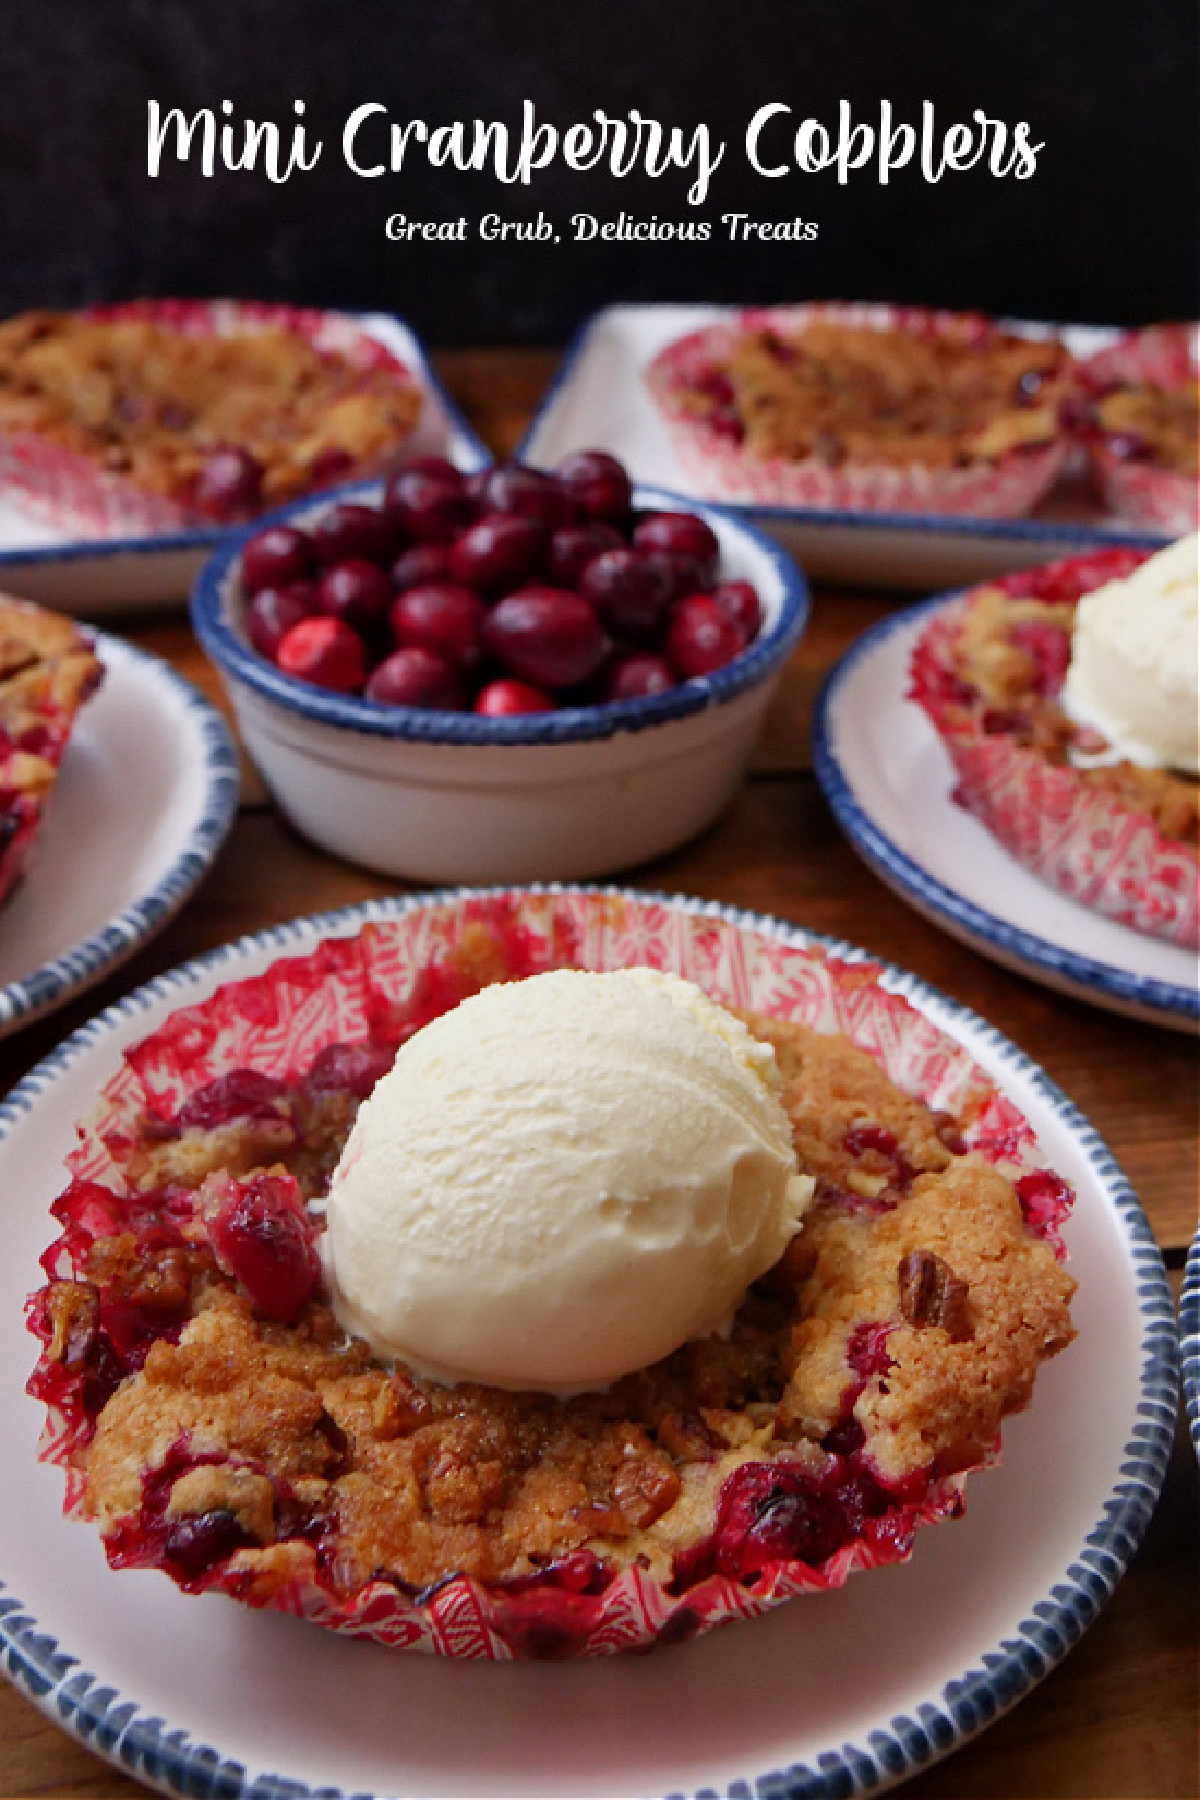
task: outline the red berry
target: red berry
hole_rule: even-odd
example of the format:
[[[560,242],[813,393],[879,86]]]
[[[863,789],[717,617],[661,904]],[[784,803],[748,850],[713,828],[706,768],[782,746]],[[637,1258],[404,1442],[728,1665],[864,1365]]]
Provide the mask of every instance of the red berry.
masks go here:
[[[567,457],[556,467],[555,474],[582,513],[593,519],[623,520],[628,516],[632,502],[632,488],[630,478],[622,464],[609,454],[595,450],[578,452]]]
[[[553,534],[545,556],[546,571],[554,585],[577,588],[589,562],[603,551],[622,548],[624,541],[615,527],[600,520],[588,520],[561,526]]]
[[[392,581],[398,592],[413,586],[451,580],[451,553],[449,545],[424,543],[411,546],[402,552],[391,567]]]
[[[743,645],[750,643],[758,633],[761,623],[761,608],[758,593],[751,582],[739,579],[719,582],[713,592],[713,596],[721,610],[737,625],[742,633]]]
[[[545,712],[554,709],[554,702],[544,691],[528,683],[508,678],[499,678],[485,685],[477,697],[474,710],[478,714],[495,717]]]
[[[611,647],[595,609],[583,596],[569,590],[534,584],[523,588],[499,601],[484,622],[484,643],[516,678],[552,689],[572,687],[589,679],[600,667]]]
[[[626,655],[615,660],[607,674],[603,698],[610,702],[648,698],[666,691],[676,685],[676,678],[667,662],[660,656],[639,652]]]
[[[293,1320],[316,1289],[321,1275],[314,1229],[293,1176],[260,1173],[243,1180],[222,1176],[213,1177],[204,1201],[207,1232],[217,1263],[245,1289],[255,1307],[280,1323]]]
[[[737,656],[743,647],[741,632],[710,594],[693,594],[679,601],[672,612],[665,645],[666,657],[679,679],[688,679],[710,674],[725,666]]]
[[[438,652],[459,668],[466,669],[474,666],[482,656],[482,629],[485,613],[483,602],[475,591],[460,585],[439,583],[412,587],[401,593],[392,604],[390,618],[393,635],[398,646],[421,645]]]
[[[357,631],[370,631],[385,619],[393,599],[393,591],[387,576],[377,564],[360,558],[342,562],[325,571],[316,586],[317,605],[320,611],[343,620]]]
[[[483,487],[485,510],[531,519],[552,530],[573,520],[576,510],[574,502],[562,486],[550,475],[517,463],[500,464],[490,472]]]
[[[313,488],[329,487],[349,477],[355,467],[355,460],[352,454],[341,445],[330,445],[319,451],[309,466],[309,481]]]
[[[364,560],[380,565],[388,564],[396,551],[396,534],[394,526],[375,508],[356,503],[344,502],[332,506],[311,528],[313,550],[319,563],[327,567],[354,560]]]
[[[278,667],[286,673],[314,685],[343,693],[353,693],[361,689],[366,676],[366,661],[362,642],[355,631],[341,619],[327,616],[317,616],[300,620],[285,633],[278,646],[275,659]]]
[[[261,508],[262,466],[251,453],[238,446],[219,446],[208,453],[199,471],[194,490],[194,502],[198,509],[211,518],[225,522],[248,518]]]
[[[246,543],[242,553],[242,577],[245,588],[251,595],[266,587],[279,588],[300,580],[309,574],[312,564],[312,549],[308,539],[301,531],[278,524],[258,533]]]
[[[247,634],[254,649],[270,660],[274,660],[282,637],[298,622],[316,612],[316,598],[314,585],[307,581],[297,581],[282,587],[263,587],[254,596],[247,610],[246,619]]]
[[[444,710],[461,710],[464,700],[463,691],[454,665],[437,651],[415,644],[397,650],[380,662],[368,678],[365,691],[368,698],[387,705]]]
[[[580,581],[579,590],[597,609],[608,626],[620,635],[642,640],[657,634],[665,618],[671,598],[670,586],[662,570],[635,549],[623,547],[604,551],[589,562]]]
[[[651,549],[639,551],[644,560],[659,570],[669,587],[672,602],[688,594],[712,588],[715,572],[711,558],[700,558],[691,555]]]
[[[533,572],[540,558],[546,537],[545,528],[534,520],[510,514],[488,513],[471,525],[452,545],[450,563],[453,580],[486,592],[497,592],[518,585]]]
[[[471,518],[475,507],[465,491],[461,475],[448,464],[445,469],[429,470],[418,465],[410,465],[391,478],[385,496],[386,511],[396,525],[417,542],[451,542]]]
[[[661,512],[642,519],[635,527],[632,540],[635,546],[648,550],[658,550],[695,557],[709,571],[702,585],[708,587],[715,576],[719,555],[719,543],[713,531],[703,519],[691,513]]]

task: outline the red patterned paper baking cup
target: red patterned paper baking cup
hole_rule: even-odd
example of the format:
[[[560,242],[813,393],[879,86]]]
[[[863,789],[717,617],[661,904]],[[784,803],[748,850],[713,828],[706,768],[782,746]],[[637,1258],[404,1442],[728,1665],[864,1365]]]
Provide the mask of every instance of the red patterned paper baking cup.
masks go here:
[[[921,704],[950,754],[955,776],[953,799],[980,820],[1021,864],[1071,898],[1131,928],[1190,949],[1198,943],[1198,862],[1194,847],[1163,835],[1150,815],[1135,810],[1117,796],[1087,780],[1083,771],[1069,764],[1056,765],[1005,730],[984,730],[985,702],[964,693],[955,658],[962,616],[973,595],[970,591],[937,611],[915,646],[911,661],[909,697]],[[996,584],[1016,596],[1070,601],[1128,572],[1152,553],[1116,549],[1060,561]]]
[[[904,513],[1005,518],[1026,514],[1051,488],[1072,448],[1065,433],[1045,444],[1014,450],[993,463],[949,469],[858,464],[831,468],[814,459],[754,456],[713,416],[696,413],[686,396],[720,381],[719,364],[745,331],[768,328],[787,334],[814,320],[934,337],[974,326],[981,346],[999,329],[984,318],[912,307],[830,303],[747,310],[674,341],[657,354],[645,372],[646,383],[668,426],[675,452],[699,494],[711,499],[802,509],[879,513]]]
[[[1102,432],[1088,447],[1094,481],[1105,509],[1124,521],[1179,536],[1195,530],[1200,519],[1200,483],[1191,476],[1120,454]],[[1195,389],[1200,358],[1200,326],[1192,324],[1158,325],[1128,334],[1080,365],[1084,391],[1095,396],[1119,382],[1145,382],[1168,390]]]
[[[481,927],[517,952],[522,973],[568,964],[599,969],[645,964],[686,975],[723,1002],[844,1034],[878,1060],[897,1085],[961,1119],[965,1144],[1020,1184],[1030,1229],[1063,1255],[1059,1228],[1071,1204],[1070,1190],[1040,1165],[1038,1146],[1028,1122],[961,1045],[879,981],[879,967],[788,943],[730,917],[692,912],[654,897],[570,890],[456,897],[368,925],[355,936],[327,940],[307,954],[282,958],[260,975],[225,985],[206,1000],[178,1011],[130,1051],[83,1124],[67,1164],[76,1182],[91,1183],[101,1210],[128,1190],[124,1170],[144,1115],[168,1116],[195,1090],[238,1067],[283,1079],[302,1073],[321,1050],[364,1034],[382,1016],[401,1020],[454,965],[456,948]],[[254,1606],[295,1614],[334,1631],[390,1646],[474,1659],[608,1655],[686,1639],[726,1621],[754,1617],[796,1597],[840,1587],[853,1572],[907,1560],[918,1528],[962,1513],[965,1472],[933,1477],[922,1497],[889,1506],[885,1528],[844,1545],[817,1565],[778,1559],[748,1582],[712,1574],[677,1593],[634,1566],[595,1590],[531,1581],[485,1585],[458,1573],[420,1595],[378,1577],[348,1596],[332,1591],[309,1544],[289,1540],[287,1575],[265,1578],[237,1551],[201,1585]],[[80,1406],[49,1404],[39,1455],[66,1475],[65,1514],[86,1516],[84,1458],[90,1428]],[[78,1217],[43,1259],[48,1276],[67,1279],[75,1272],[87,1223]]]
[[[72,535],[104,539],[166,535],[213,525],[212,519],[179,501],[140,488],[90,458],[30,432],[0,432],[0,490],[31,517]],[[193,301],[167,299],[116,303],[83,310],[79,316],[93,321],[145,321],[185,335],[202,338],[280,329],[304,339],[320,352],[339,355],[364,373],[384,369],[417,394],[418,380],[406,364],[351,316],[277,304],[226,300]],[[371,469],[357,468],[355,474],[371,474]]]

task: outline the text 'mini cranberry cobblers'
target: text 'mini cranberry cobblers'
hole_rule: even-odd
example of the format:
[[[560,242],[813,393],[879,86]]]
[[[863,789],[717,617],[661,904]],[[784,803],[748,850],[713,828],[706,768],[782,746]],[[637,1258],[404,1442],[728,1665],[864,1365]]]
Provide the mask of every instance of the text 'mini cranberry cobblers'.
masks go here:
[[[415,980],[397,949],[403,920],[323,945],[179,1013],[129,1053],[70,1162],[74,1178],[52,1208],[62,1234],[43,1259],[47,1280],[28,1308],[42,1350],[29,1388],[49,1409],[43,1454],[66,1469],[68,1512],[95,1520],[114,1568],[158,1567],[188,1592],[217,1591],[389,1644],[489,1657],[602,1653],[677,1639],[909,1554],[916,1526],[960,1512],[964,1473],[994,1458],[1001,1419],[1028,1403],[1039,1363],[1069,1343],[1072,1282],[1058,1261],[1070,1190],[1027,1157],[1029,1128],[972,1064],[956,1117],[899,1088],[874,1056],[828,1028],[829,1018],[882,1007],[898,1036],[930,1029],[867,968],[789,949],[825,998],[824,1031],[798,1018],[750,1016],[810,1196],[801,1229],[745,1291],[727,1331],[709,1331],[603,1387],[559,1393],[438,1380],[344,1329],[326,1281],[324,1201],[357,1113],[402,1046],[493,980],[521,982],[577,961],[581,935],[569,895],[536,902],[554,916],[545,930],[506,897],[471,900],[450,937],[423,952]],[[745,1039],[743,1026],[722,1013],[717,1036]],[[552,1097],[587,1114],[586,1092]],[[463,1307],[471,1305],[471,1268],[461,1269]]]

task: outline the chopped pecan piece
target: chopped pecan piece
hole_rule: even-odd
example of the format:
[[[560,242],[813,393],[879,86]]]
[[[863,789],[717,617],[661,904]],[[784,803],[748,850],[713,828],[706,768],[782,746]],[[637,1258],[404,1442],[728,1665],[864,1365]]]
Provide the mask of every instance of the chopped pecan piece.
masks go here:
[[[51,1361],[61,1362],[68,1369],[81,1367],[94,1338],[99,1314],[99,1296],[96,1287],[88,1282],[56,1281],[47,1289],[46,1312],[51,1334],[46,1353]]]
[[[968,1313],[968,1284],[957,1277],[943,1259],[926,1250],[917,1250],[904,1256],[898,1266],[898,1281],[901,1310],[907,1322],[918,1328],[931,1325],[942,1327],[953,1341],[963,1341],[974,1336]]]
[[[680,1479],[664,1456],[653,1451],[646,1456],[627,1456],[618,1468],[612,1484],[612,1496],[624,1516],[635,1528],[644,1529],[665,1513],[677,1500],[681,1486]]]

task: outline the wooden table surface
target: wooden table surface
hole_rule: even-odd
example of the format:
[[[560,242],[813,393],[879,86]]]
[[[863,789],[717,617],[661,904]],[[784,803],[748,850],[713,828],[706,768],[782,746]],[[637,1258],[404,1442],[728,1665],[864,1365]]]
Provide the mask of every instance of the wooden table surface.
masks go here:
[[[840,836],[812,775],[807,741],[813,700],[821,675],[850,642],[900,601],[874,593],[818,592],[809,629],[787,671],[746,786],[723,818],[699,841],[633,873],[638,884],[743,906],[849,939],[901,964],[984,1015],[1035,1059],[1091,1119],[1138,1191],[1177,1288],[1185,1251],[1196,1224],[1197,1068],[1195,1041],[1164,1029],[1128,1022],[1004,971],[927,923],[872,876]],[[1160,1506],[1131,1568],[1099,1620],[1043,1684],[982,1736],[904,1786],[912,1800],[1019,1800],[1035,1796],[1115,1797],[1120,1800],[1197,1795],[1197,1462],[1181,1431]],[[397,884],[335,860],[299,840],[281,820],[248,764],[238,819],[211,875],[178,918],[103,987],[0,1044],[0,1086],[7,1089],[68,1032],[135,984],[233,937],[295,916],[395,891]],[[146,1790],[62,1734],[13,1688],[0,1682],[0,1796],[134,1796]],[[480,351],[441,356],[441,373],[478,432],[498,454],[512,449],[555,364],[548,353]],[[225,709],[221,688],[178,613],[107,619],[103,623],[170,662]]]

